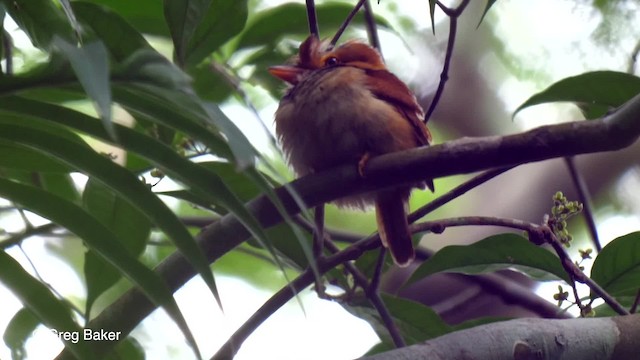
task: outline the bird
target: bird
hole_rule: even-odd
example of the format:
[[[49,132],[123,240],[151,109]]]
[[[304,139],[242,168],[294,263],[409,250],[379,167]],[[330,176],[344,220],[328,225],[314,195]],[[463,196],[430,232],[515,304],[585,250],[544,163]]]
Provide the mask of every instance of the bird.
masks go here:
[[[387,69],[382,57],[376,49],[358,40],[352,40],[335,47],[312,34],[300,45],[298,53],[289,64],[269,67],[268,72],[290,85],[281,100],[275,114],[275,131],[288,163],[299,177],[347,164],[357,164],[360,176],[367,176],[364,171],[366,163],[371,157],[431,145],[431,134],[424,122],[424,111],[407,85]],[[375,206],[378,229],[383,246],[389,249],[395,263],[402,267],[408,266],[416,256],[407,222],[408,202],[412,186],[403,185],[374,192],[345,197],[334,201],[338,206],[364,209],[371,205]],[[433,191],[433,180],[426,180],[414,187],[428,186]]]

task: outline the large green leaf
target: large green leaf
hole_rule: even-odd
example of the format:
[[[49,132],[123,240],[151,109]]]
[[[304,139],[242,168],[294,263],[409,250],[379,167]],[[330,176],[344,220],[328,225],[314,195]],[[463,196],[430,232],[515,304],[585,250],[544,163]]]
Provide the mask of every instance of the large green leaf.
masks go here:
[[[115,351],[110,354],[106,357],[106,360],[145,360],[146,358],[144,349],[140,343],[136,339],[132,337],[127,337],[124,341],[120,342],[115,349]]]
[[[119,103],[136,118],[140,118],[160,124],[169,128],[178,130],[183,132],[189,136],[202,142],[215,155],[225,159],[233,159],[233,155],[225,139],[219,134],[208,127],[204,126],[201,122],[195,121],[189,114],[182,111],[171,103],[167,99],[135,87],[114,86],[114,96],[117,102]]]
[[[80,195],[74,181],[69,174],[50,173],[44,172],[32,173],[32,178],[36,178],[41,188],[75,203],[80,203]]]
[[[130,255],[117,239],[114,233],[80,207],[64,199],[37,188],[21,184],[0,178],[0,196],[22,205],[29,210],[63,226],[84,240],[84,243],[121,272],[135,284],[155,303],[163,307],[180,328],[195,353],[199,354],[195,341],[168,287],[161,278]],[[12,282],[7,285],[15,292],[23,292],[28,289],[16,288]],[[40,313],[39,309],[31,309],[47,323]],[[19,295],[22,301],[37,301],[34,299],[26,299]],[[7,271],[0,268],[0,278]],[[24,296],[32,298],[38,295],[32,293]],[[13,129],[14,134],[18,133],[20,129]],[[64,326],[56,329],[66,329],[70,326]],[[0,259],[2,259],[4,252],[0,252]],[[35,286],[31,283],[25,284],[31,286]],[[4,132],[0,129],[0,134]],[[38,281],[38,285],[42,286]]]
[[[564,270],[558,258],[546,250],[533,244],[523,237],[515,234],[506,233],[489,237],[470,245],[457,245],[445,247],[418,267],[409,280],[409,284],[428,276],[440,272],[458,272],[468,274],[475,274],[495,271],[505,269],[516,269],[537,280],[555,280],[560,279],[570,282],[570,278]]]
[[[216,50],[244,28],[248,14],[248,0],[210,0],[211,4],[208,8],[201,21],[197,25],[193,34],[187,41],[184,63],[189,66],[195,66]]]
[[[595,260],[591,272],[591,278],[599,284],[604,290],[613,295],[624,295],[630,293],[635,294],[640,287],[640,232],[634,232],[615,239],[604,247]],[[598,296],[592,292],[591,297],[594,298]]]
[[[61,9],[57,7],[53,1],[49,0],[0,0],[11,17],[29,37],[34,46],[48,50],[51,46],[54,37],[57,36],[69,41],[75,42],[76,41],[72,27]]]
[[[218,298],[214,279],[204,255],[192,236],[176,216],[158,197],[153,194],[147,186],[139,181],[135,175],[100,155],[49,133],[41,131],[33,127],[0,124],[0,139],[20,144],[46,152],[75,167],[105,184],[141,211],[163,231],[167,234],[181,252],[191,263],[200,274],[211,290],[213,295]]]
[[[78,47],[66,42],[59,38],[55,38],[53,42],[56,47],[60,49],[62,53],[69,61],[73,69],[78,80],[89,97],[94,102],[96,109],[102,120],[105,127],[111,136],[115,138],[115,135],[112,122],[110,78],[109,71],[109,66],[107,56],[107,50],[102,42],[95,42]]]
[[[203,119],[208,123],[213,125],[223,133],[227,139],[234,156],[237,168],[241,170],[246,169],[253,166],[256,157],[260,156],[258,152],[244,134],[240,130],[233,121],[226,116],[216,104],[208,102],[204,103],[197,101],[201,104],[200,106],[204,111],[206,115]]]
[[[164,0],[164,7],[165,17],[170,29],[175,49],[174,54],[176,62],[182,66],[189,65],[197,65],[205,57],[215,51],[223,44],[243,29],[248,13],[247,0]]]
[[[386,294],[382,294],[382,298],[386,307],[400,330],[402,336],[408,345],[419,343],[446,334],[452,330],[432,309],[414,301],[393,296]],[[350,304],[343,304],[346,310],[368,321],[381,339],[391,342],[387,329],[379,314],[366,298],[362,297]]]
[[[14,295],[47,326],[58,331],[80,332],[80,327],[73,321],[69,308],[53,295],[46,286],[34,278],[25,271],[16,260],[3,251],[0,251],[0,281],[11,290]],[[81,359],[90,359],[93,353],[90,348],[88,342],[80,341],[76,343],[69,341],[63,341],[75,356]],[[0,192],[4,198],[8,198],[6,192],[7,188],[4,185],[11,182],[0,178]],[[14,338],[9,338],[10,341],[15,341],[16,346],[21,338],[20,334]],[[11,192],[16,189],[8,189]],[[5,333],[5,341],[7,341],[7,337]]]
[[[198,164],[206,169],[207,169],[221,177],[228,185],[230,189],[241,201],[246,202],[259,195],[261,191],[256,182],[247,177],[246,173],[238,172],[236,167],[229,163],[212,161],[208,161],[206,162],[199,162]]]
[[[484,10],[480,20],[479,21],[477,26],[479,27],[482,22],[490,9],[495,3],[498,0],[487,0],[487,2]]]
[[[178,64],[184,65],[187,55],[187,47],[197,28],[211,5],[212,0],[164,0],[164,10],[165,18],[170,30],[172,36],[174,47],[174,56]]]
[[[87,182],[83,195],[83,204],[85,209],[94,217],[113,232],[117,240],[128,252],[134,258],[138,258],[145,248],[151,229],[151,224],[146,216],[124,199],[96,180],[92,178]],[[89,319],[92,305],[99,296],[122,278],[122,274],[93,250],[85,252],[84,271],[85,279],[87,286],[87,293],[85,317]]]
[[[169,31],[163,13],[163,9],[162,2],[158,0],[138,0],[134,1],[128,0],[88,0],[88,2],[94,3],[108,7],[125,19],[139,31],[143,33],[164,36],[169,36]]]
[[[59,0],[62,9],[70,25],[73,30],[76,37],[80,40],[82,40],[81,35],[81,28],[78,22],[69,0]]]
[[[193,80],[192,86],[199,97],[215,103],[221,103],[232,94],[235,89],[224,77],[221,73],[214,68],[210,63],[202,63],[197,66],[189,68],[188,71]]]
[[[209,202],[223,207],[234,213],[238,218],[256,238],[265,244],[269,244],[267,237],[257,220],[248,212],[243,203],[226,185],[222,178],[213,171],[191,162],[179,155],[173,150],[149,137],[128,128],[116,124],[117,133],[121,144],[127,149],[137,153],[153,162],[166,173],[183,184],[190,186],[195,195]],[[0,109],[9,110],[38,117],[44,120],[52,121],[71,126],[75,129],[105,141],[112,141],[92,117],[57,105],[41,103],[17,97],[0,99]],[[150,201],[148,200],[136,199],[119,190],[120,195],[126,197],[128,201]],[[181,249],[185,254],[197,267],[199,259],[190,257],[186,250]],[[216,297],[215,284],[212,279],[207,279],[204,274],[205,281],[211,280],[209,284]],[[117,170],[133,175],[116,166]],[[176,241],[177,247],[185,246]],[[161,201],[154,197],[155,202]],[[136,181],[137,185],[143,185]],[[172,234],[165,230],[168,235]],[[114,190],[119,191],[111,185]],[[185,228],[180,224],[181,229]],[[111,166],[115,166],[108,161]]]
[[[91,29],[94,33],[106,46],[117,62],[121,62],[140,49],[150,49],[151,47],[145,39],[132,25],[122,18],[120,14],[109,9],[108,7],[88,2],[78,1],[73,1],[72,7],[78,19],[83,25],[85,29]],[[135,1],[138,4],[145,1]]]
[[[12,359],[23,359],[26,355],[25,345],[28,339],[30,338],[37,326],[41,324],[41,320],[27,307],[19,310],[11,319],[7,325],[3,337],[4,342],[11,351],[12,355]]]
[[[71,171],[71,168],[67,165],[57,160],[42,154],[36,151],[17,146],[5,144],[0,144],[0,165],[0,169],[12,169],[28,171],[41,171],[50,172],[67,173]]]
[[[574,102],[579,106],[587,119],[595,119],[620,106],[640,92],[640,78],[631,74],[612,71],[597,71],[586,73],[560,80],[543,91],[532,96],[515,110],[513,116],[523,109],[535,105],[553,102]]]

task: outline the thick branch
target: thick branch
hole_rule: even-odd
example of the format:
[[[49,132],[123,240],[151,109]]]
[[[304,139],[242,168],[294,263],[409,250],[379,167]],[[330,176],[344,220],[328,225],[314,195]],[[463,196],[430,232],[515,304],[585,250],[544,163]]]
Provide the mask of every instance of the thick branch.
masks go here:
[[[542,127],[516,135],[475,138],[466,138],[437,145],[373,158],[367,164],[364,178],[358,175],[357,165],[343,166],[294,181],[291,186],[309,207],[351,194],[367,192],[398,184],[413,184],[425,179],[436,178],[500,167],[511,166],[572,155],[618,150],[631,145],[640,136],[640,96],[636,96],[623,107],[607,118],[593,121],[582,121]],[[156,307],[136,288],[130,290],[89,323],[90,328],[119,331],[125,336]],[[250,235],[231,213],[211,225],[197,237],[210,262],[214,261],[246,240]],[[174,291],[179,288],[195,275],[189,262],[176,252],[157,267],[156,271]],[[283,221],[280,215],[265,195],[248,202],[247,207],[266,228]],[[285,188],[278,188],[277,193],[288,211],[292,214],[301,211]],[[116,342],[99,342],[98,346],[112,347]]]
[[[640,314],[621,317],[560,320],[538,319],[520,319],[489,324],[451,333],[422,343],[363,358],[361,360],[426,359],[434,360],[445,359],[449,360],[468,359],[629,359],[636,358],[640,351],[640,344],[637,340],[640,335]]]

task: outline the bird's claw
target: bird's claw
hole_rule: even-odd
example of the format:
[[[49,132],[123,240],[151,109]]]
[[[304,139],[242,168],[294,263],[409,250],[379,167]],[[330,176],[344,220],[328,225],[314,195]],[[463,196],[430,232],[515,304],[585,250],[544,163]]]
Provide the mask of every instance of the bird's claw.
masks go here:
[[[365,177],[365,172],[364,174],[365,167],[369,160],[371,156],[370,157],[370,153],[366,152],[361,158],[358,163],[358,171],[359,175],[363,178]]]

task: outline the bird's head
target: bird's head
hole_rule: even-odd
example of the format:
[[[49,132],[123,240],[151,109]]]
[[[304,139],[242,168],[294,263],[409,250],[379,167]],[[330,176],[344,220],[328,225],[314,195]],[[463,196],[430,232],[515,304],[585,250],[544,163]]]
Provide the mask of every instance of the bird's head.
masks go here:
[[[331,48],[329,44],[319,40],[315,35],[310,35],[300,46],[298,55],[293,60],[291,65],[274,66],[269,68],[269,72],[273,75],[295,86],[308,72],[330,67],[347,66],[355,67],[367,70],[385,70],[386,68],[380,55],[377,50],[361,42],[355,41],[350,41],[336,48]]]

